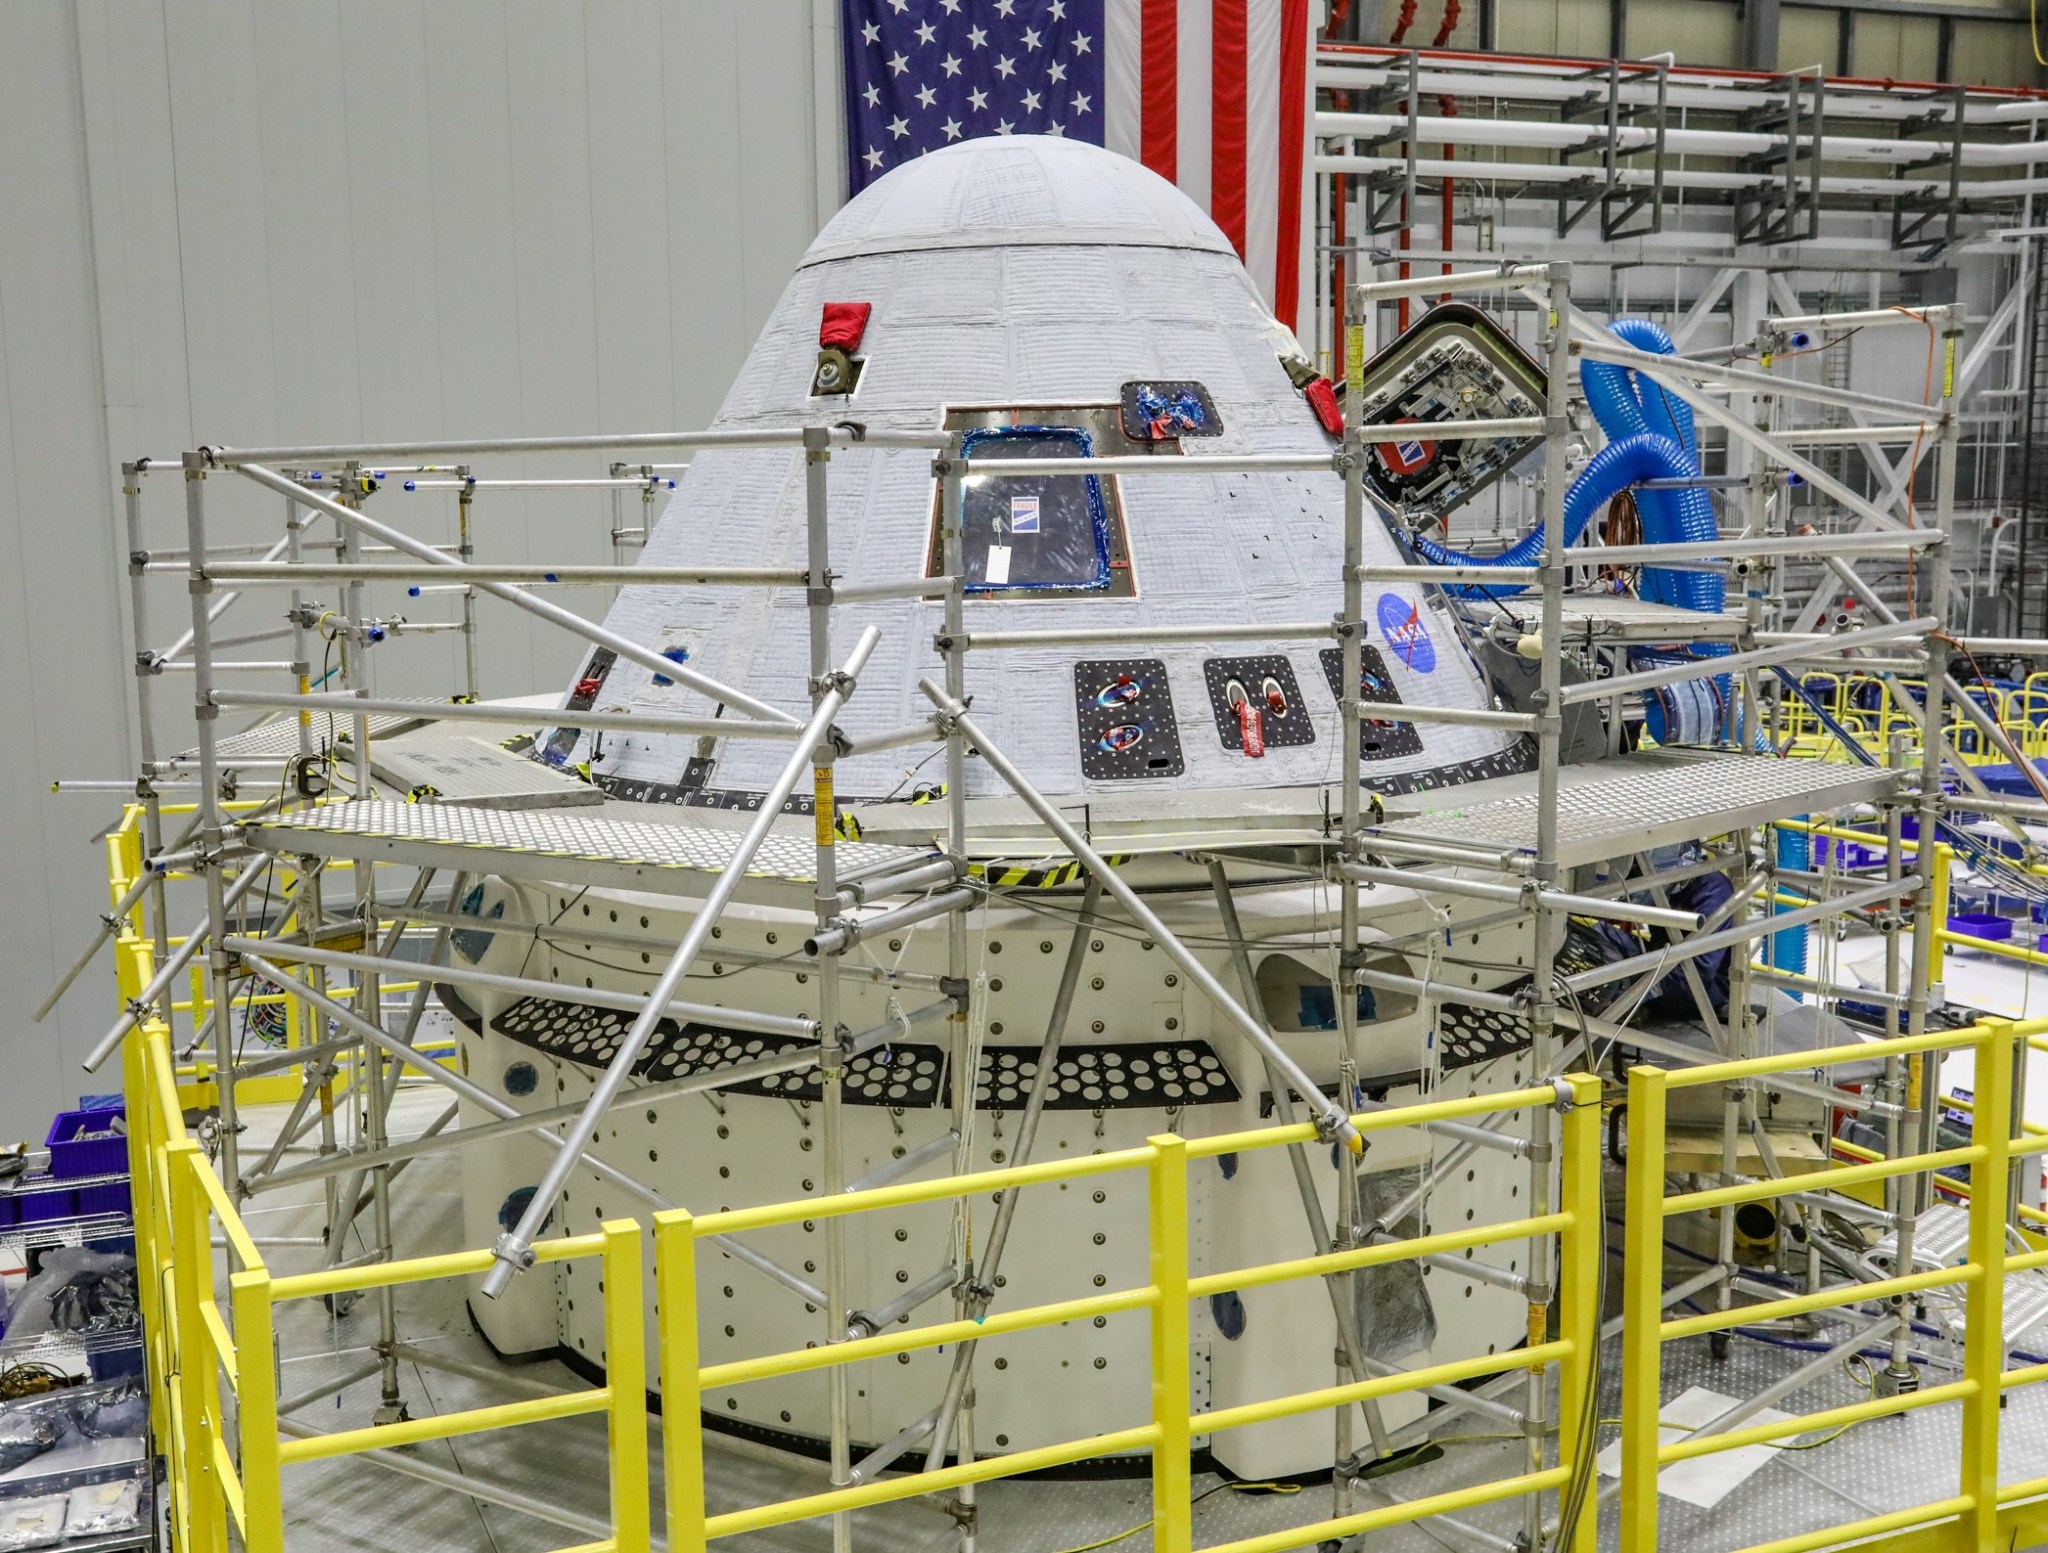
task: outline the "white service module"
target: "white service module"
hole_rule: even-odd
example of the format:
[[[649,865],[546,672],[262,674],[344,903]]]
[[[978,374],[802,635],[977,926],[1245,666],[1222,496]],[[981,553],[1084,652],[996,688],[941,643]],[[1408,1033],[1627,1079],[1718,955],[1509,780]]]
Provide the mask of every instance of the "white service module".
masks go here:
[[[717,428],[855,422],[871,429],[952,431],[971,458],[1328,451],[1336,445],[1297,381],[1299,346],[1263,305],[1226,239],[1195,205],[1144,167],[1083,143],[1019,137],[961,143],[904,166],[848,204],[812,245],[728,395]],[[1320,1086],[1338,1086],[1335,894],[1308,871],[1340,767],[1337,649],[1300,637],[972,654],[973,715],[1033,782],[1076,815],[1133,839],[1124,873]],[[962,1161],[976,1170],[1010,1163],[1061,972],[1078,930],[1082,967],[1032,1157],[1042,1160],[1253,1128],[1273,1119],[1273,1086],[1261,1061],[1156,945],[1112,908],[1080,927],[1081,884],[981,761],[969,760],[970,843],[996,893],[968,917],[969,1017],[904,1023],[846,1070],[846,1178],[852,1181],[946,1133],[956,1083],[975,1086]],[[1342,481],[1320,472],[1218,476],[970,476],[963,510],[969,631],[1329,620],[1341,608]],[[698,1213],[817,1195],[824,1185],[815,1069],[616,1107],[591,1152]],[[603,650],[586,660],[536,759],[589,770],[611,815],[717,829],[744,824],[789,746],[578,729],[587,708],[708,710],[697,694]],[[546,859],[470,891],[454,952],[482,968],[574,986],[644,993],[694,905],[548,874]],[[1387,706],[1360,738],[1366,786],[1391,794],[1528,770],[1531,752],[1500,729],[1400,720],[1401,703],[1490,708],[1484,678],[1421,589],[1371,588],[1362,697]],[[974,1368],[976,1449],[999,1454],[1148,1419],[1145,1312],[983,1341]],[[626,587],[606,624],[779,707],[809,704],[805,590]],[[1028,1190],[992,1287],[997,1311],[1148,1283],[1142,1173]],[[786,447],[700,451],[645,547],[646,565],[805,566],[803,458]],[[1329,1288],[1314,1280],[1221,1294],[1195,1309],[1195,1406],[1227,1406],[1331,1384],[1336,1329]],[[1529,1078],[1524,1024],[1365,994],[1358,1100],[1511,1088]],[[583,1100],[629,1021],[584,1006],[472,994],[461,1058],[468,1077],[525,1111]],[[1529,1330],[1525,1299],[1498,1282],[1410,1264],[1359,1278],[1356,1325],[1372,1362],[1447,1360],[1516,1346]],[[939,574],[930,450],[850,447],[827,470],[833,568],[847,585]],[[681,992],[688,1001],[813,1017],[817,978],[792,962],[814,929],[811,885],[788,872],[750,878]],[[1403,1131],[1376,1138],[1365,1158],[1366,1217],[1389,1211],[1441,1161],[1419,1207],[1388,1224],[1398,1234],[1513,1218],[1532,1211],[1527,1161]],[[1285,1150],[1192,1165],[1189,1227],[1197,1274],[1308,1254],[1302,1196]],[[1469,928],[1388,887],[1366,892],[1365,947],[1381,967],[1407,975],[1453,963],[1479,987],[1518,984],[1532,963],[1527,922]],[[962,1245],[944,1205],[848,1222],[852,1322],[982,1255],[995,1204],[975,1201]],[[884,635],[841,722],[855,738],[929,716],[917,679],[938,672],[939,601],[918,597],[838,606],[840,647],[871,623]],[[708,1245],[698,1261],[704,1363],[799,1348],[826,1335],[826,1315],[778,1280]],[[505,1351],[557,1350],[591,1370],[605,1364],[596,1264],[527,1273],[500,1300],[471,1302],[486,1335]],[[842,759],[837,794],[870,839],[931,849],[944,821],[929,744]],[[860,967],[947,974],[947,923],[940,920],[859,943],[846,955],[840,1020],[855,1036],[920,1012],[937,993],[879,987]],[[938,1406],[953,1355],[940,1350],[869,1362],[853,1372],[849,1417],[856,1452],[888,1440]],[[709,1424],[815,1447],[829,1432],[826,1377],[808,1373],[706,1395]],[[485,1245],[517,1222],[548,1155],[530,1135],[465,1150],[466,1239]],[[1329,1468],[1331,1420],[1315,1413],[1197,1441],[1230,1471],[1253,1477]],[[799,1044],[706,1021],[663,1025],[635,1077],[656,1086]],[[1255,986],[1243,990],[1196,841],[1270,834],[1272,849],[1228,864]],[[549,1228],[579,1232],[645,1207],[586,1167],[575,1174]],[[744,1238],[799,1279],[823,1280],[823,1234],[807,1223]],[[1340,1174],[1321,1144],[1306,1159],[1328,1223]],[[1509,1274],[1530,1270],[1519,1243],[1477,1253]],[[1391,535],[1367,522],[1366,561],[1399,561]],[[952,1319],[944,1292],[908,1320]],[[1412,1396],[1386,1406],[1390,1426],[1420,1414]],[[1424,950],[1374,949],[1415,934]]]

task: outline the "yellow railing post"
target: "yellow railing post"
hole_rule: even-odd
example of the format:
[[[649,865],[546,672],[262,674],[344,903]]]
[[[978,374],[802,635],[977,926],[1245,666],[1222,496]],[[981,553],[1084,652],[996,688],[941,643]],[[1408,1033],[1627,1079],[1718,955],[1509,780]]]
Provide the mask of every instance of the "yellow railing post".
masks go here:
[[[654,1214],[657,1313],[663,1402],[663,1437],[667,1543],[671,1553],[703,1553],[706,1547],[695,1231],[690,1212],[677,1208]]]
[[[1572,1472],[1559,1492],[1560,1514],[1559,1553],[1597,1553],[1598,1503],[1591,1480],[1598,1413],[1593,1381],[1599,1343],[1599,1299],[1603,1276],[1602,1087],[1599,1078],[1578,1073],[1560,1081],[1571,1089],[1570,1105],[1562,1116],[1560,1206],[1572,1221],[1560,1234],[1557,1337],[1572,1344],[1571,1352],[1560,1362],[1558,1465]],[[1563,1516],[1575,1512],[1576,1520],[1564,1527]]]
[[[1971,1191],[1968,1209],[1969,1258],[1981,1271],[1965,1288],[1964,1377],[1976,1387],[1962,1402],[1960,1493],[1975,1501],[1965,1521],[1974,1529],[1964,1545],[1985,1550],[1993,1549],[1997,1536],[2001,1386],[2005,1357],[2003,1323],[2014,1043],[2016,1039],[2009,1021],[1989,1020],[1975,1046],[1972,1142],[1985,1152],[1971,1168]]]
[[[1661,1325],[1663,1256],[1666,1072],[1652,1065],[1639,1065],[1630,1071],[1625,1206],[1623,1366],[1622,1391],[1621,1546],[1630,1550],[1658,1548],[1658,1417],[1661,1404]]]
[[[648,1461],[643,1244],[639,1223],[627,1218],[602,1223],[607,1414],[614,1553],[649,1553],[651,1538]]]
[[[1950,883],[1953,848],[1930,837],[1921,837],[1918,843],[1923,846],[1933,844],[1935,848],[1931,870],[1932,901],[1930,910],[1932,937],[1928,950],[1928,977],[1931,984],[1941,984],[1945,979],[1946,940],[1943,936],[1951,911]]]
[[[1156,1301],[1151,1317],[1151,1367],[1153,1419],[1159,1433],[1152,1454],[1152,1471],[1155,1553],[1190,1553],[1192,1542],[1190,1335],[1186,1143],[1170,1133],[1148,1139],[1153,1155],[1149,1165],[1150,1273]]]
[[[210,1218],[195,1172],[205,1167],[198,1145],[188,1140],[172,1146],[167,1155],[173,1206],[173,1285],[179,1394],[183,1428],[170,1443],[174,1482],[186,1516],[192,1553],[223,1553],[227,1544],[221,1487],[213,1462],[213,1446],[218,1430],[217,1380],[199,1305],[213,1294]]]
[[[252,1551],[283,1549],[282,1465],[279,1451],[277,1375],[270,1273],[260,1268],[233,1273],[230,1278],[236,1356],[240,1477],[244,1501],[244,1546]]]

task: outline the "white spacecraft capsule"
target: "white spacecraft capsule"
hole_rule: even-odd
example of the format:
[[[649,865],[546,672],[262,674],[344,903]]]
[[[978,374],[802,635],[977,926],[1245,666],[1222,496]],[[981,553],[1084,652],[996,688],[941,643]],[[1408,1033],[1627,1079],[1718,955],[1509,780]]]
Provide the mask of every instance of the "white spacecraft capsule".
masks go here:
[[[1303,631],[1342,607],[1343,483],[1334,471],[968,475],[963,498],[966,633],[1115,633],[1096,645],[1027,645],[967,654],[973,717],[1032,783],[1075,819],[1318,1085],[1338,1095],[1337,898],[1315,872],[1340,777],[1339,642]],[[1173,186],[1137,164],[1081,142],[1019,137],[966,142],[904,165],[848,204],[812,244],[726,398],[716,430],[821,425],[945,434],[969,460],[1329,453],[1336,443],[1288,367],[1299,346],[1267,310],[1220,230]],[[928,1153],[924,1173],[1018,1163],[1019,1129],[1071,944],[1080,968],[1031,1156],[1043,1160],[1129,1146],[1165,1131],[1212,1137],[1272,1120],[1275,1087],[1257,1053],[1113,902],[1079,928],[1083,885],[1059,845],[981,760],[968,760],[968,839],[983,897],[967,920],[969,1041],[916,1016],[936,995],[887,986],[892,970],[930,987],[949,965],[943,919],[863,938],[846,951],[840,1024],[882,1036],[845,1071],[845,1180],[855,1181],[948,1135],[955,1083],[975,1086],[964,1139]],[[993,1203],[971,1203],[965,1243],[944,1205],[848,1221],[848,1327],[948,1318],[971,1269],[1000,1310],[1147,1282],[1144,1182],[1136,1175],[1025,1192],[1000,1267],[982,1262]],[[824,1191],[818,1074],[810,1067],[613,1111],[592,1152],[698,1213]],[[588,731],[574,717],[588,708],[711,712],[688,686],[603,650],[586,660],[535,757],[589,773],[613,817],[673,825],[678,837],[744,826],[790,750],[788,743]],[[1499,728],[1401,720],[1399,706],[1492,707],[1487,681],[1420,587],[1367,585],[1363,697],[1388,706],[1361,734],[1364,785],[1389,795],[1530,769],[1531,751]],[[466,961],[572,987],[643,993],[695,910],[648,871],[645,893],[538,877],[481,881],[454,949]],[[975,1446],[1002,1453],[1148,1419],[1143,1311],[1092,1324],[984,1339],[975,1362]],[[812,668],[806,591],[646,585],[623,589],[605,624],[684,666],[781,708],[808,708]],[[784,445],[701,451],[649,535],[642,564],[806,568],[806,460]],[[1478,1252],[1490,1275],[1411,1265],[1361,1276],[1352,1319],[1372,1361],[1422,1364],[1513,1346],[1528,1330],[1519,1244]],[[1330,1289],[1315,1280],[1221,1293],[1194,1310],[1196,1407],[1206,1410],[1329,1384],[1336,1326]],[[931,448],[852,445],[825,464],[833,585],[843,589],[944,576]],[[695,1003],[816,1018],[813,898],[802,869],[767,863],[729,909],[682,995]],[[467,993],[464,1071],[523,1110],[587,1097],[629,1016],[548,1000]],[[1527,1030],[1369,990],[1361,995],[1360,1093],[1395,1100],[1526,1082]],[[822,1232],[804,1223],[746,1238],[783,1278],[707,1245],[698,1266],[706,1364],[817,1342],[828,1318],[796,1288],[822,1279]],[[1362,1219],[1401,1234],[1526,1213],[1527,1163],[1486,1149],[1426,1177],[1442,1141],[1402,1131],[1366,1154]],[[1287,1152],[1268,1150],[1191,1166],[1190,1235],[1197,1274],[1303,1255],[1313,1248]],[[942,584],[834,608],[833,661],[870,624],[883,634],[839,725],[854,742],[931,716],[919,679],[941,674]],[[944,756],[928,742],[841,758],[835,776],[844,873],[878,844],[931,849],[944,835]],[[1441,956],[1495,987],[1529,974],[1526,922],[1450,930],[1405,890],[1369,892],[1363,948],[1403,975]],[[605,1364],[595,1264],[531,1272],[475,1315],[500,1350],[555,1350],[592,1371]],[[847,1406],[856,1450],[887,1441],[939,1404],[955,1356],[942,1350],[863,1364]],[[828,1434],[827,1381],[804,1373],[706,1394],[707,1423],[811,1448]],[[800,1048],[803,1038],[704,1018],[665,1023],[635,1077],[656,1086]],[[464,1152],[467,1240],[487,1244],[518,1220],[548,1151],[516,1136]],[[1228,1471],[1260,1477],[1329,1467],[1329,1418],[1310,1414],[1199,1439]],[[580,1232],[645,1206],[583,1168],[555,1210],[552,1229]],[[1222,855],[1246,952],[1241,965],[1224,935],[1208,855]],[[1313,1148],[1308,1177],[1328,1223],[1339,1186],[1329,1147]],[[1368,517],[1364,561],[1402,559],[1381,522]],[[1205,624],[1217,639],[1144,641],[1143,631]],[[788,851],[808,853],[813,819],[791,813]],[[1424,1405],[1403,1397],[1385,1409],[1395,1425]]]

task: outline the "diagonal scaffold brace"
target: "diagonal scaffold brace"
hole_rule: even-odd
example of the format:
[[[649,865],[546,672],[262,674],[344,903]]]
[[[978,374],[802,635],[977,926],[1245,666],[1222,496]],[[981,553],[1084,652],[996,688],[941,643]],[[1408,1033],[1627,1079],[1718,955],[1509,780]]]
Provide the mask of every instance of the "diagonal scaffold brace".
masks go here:
[[[878,628],[865,628],[841,669],[833,672],[783,769],[764,797],[760,808],[648,996],[647,1001],[599,1079],[586,1106],[563,1140],[518,1224],[502,1236],[492,1250],[496,1261],[480,1287],[492,1299],[501,1295],[515,1273],[534,1265],[533,1241],[626,1082],[672,1000],[799,781],[810,770],[819,744],[831,737],[832,723],[856,687],[857,679],[881,638]]]
[[[1247,1012],[1219,981],[1000,750],[995,748],[961,703],[927,677],[919,679],[919,688],[939,711],[943,731],[957,727],[986,762],[1148,934],[1219,1009],[1230,1023],[1302,1098],[1312,1113],[1318,1135],[1328,1141],[1340,1141],[1354,1153],[1363,1151],[1363,1141],[1345,1108],[1323,1092],[1276,1042],[1260,1021]]]

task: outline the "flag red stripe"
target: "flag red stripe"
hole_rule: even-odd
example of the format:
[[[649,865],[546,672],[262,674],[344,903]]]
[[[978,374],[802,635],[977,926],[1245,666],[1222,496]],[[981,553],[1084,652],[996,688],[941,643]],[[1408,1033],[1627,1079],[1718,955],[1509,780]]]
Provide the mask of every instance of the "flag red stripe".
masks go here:
[[[1275,317],[1293,327],[1299,302],[1299,280],[1302,184],[1305,125],[1305,75],[1308,53],[1308,0],[1283,0],[1282,31],[1280,50],[1280,126],[1278,156],[1278,233],[1274,304]]]
[[[1212,0],[1211,215],[1242,258],[1246,250],[1247,29],[1248,25],[1247,0]]]
[[[1142,102],[1140,124],[1142,159],[1146,166],[1171,182],[1177,179],[1178,161],[1177,25],[1177,0],[1143,0],[1140,61]]]

